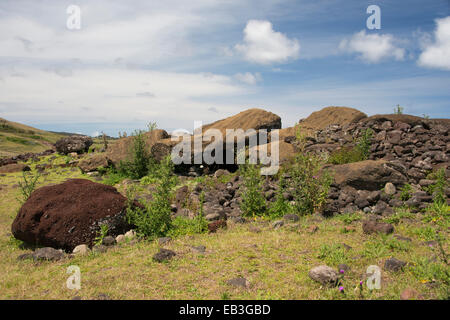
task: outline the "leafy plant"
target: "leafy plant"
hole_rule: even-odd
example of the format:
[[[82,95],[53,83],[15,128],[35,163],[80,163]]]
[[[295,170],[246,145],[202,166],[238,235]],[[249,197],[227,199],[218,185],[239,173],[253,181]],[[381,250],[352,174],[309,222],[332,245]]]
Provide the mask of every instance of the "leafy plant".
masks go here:
[[[156,162],[152,155],[147,149],[144,132],[141,130],[136,130],[134,134],[131,149],[131,160],[121,161],[119,164],[119,171],[120,173],[133,179],[139,179],[143,177],[148,174],[151,169],[154,169]]]
[[[344,224],[348,225],[355,221],[357,221],[361,220],[361,216],[357,213],[345,213],[347,214],[342,214],[338,216],[338,219],[344,222]]]
[[[373,136],[373,130],[370,128],[368,128],[364,130],[363,129],[362,133],[357,142],[356,148],[359,152],[361,154],[362,160],[366,160],[369,158],[370,154],[371,140]]]
[[[327,199],[329,189],[333,179],[329,171],[322,168],[325,163],[325,159],[314,153],[306,151],[305,148],[306,136],[301,134],[300,130],[297,131],[297,140],[299,151],[296,155],[293,163],[289,170],[291,177],[291,185],[294,191],[294,202],[295,200],[294,210],[300,214],[310,214],[321,210]]]
[[[159,179],[151,202],[141,203],[141,206],[134,206],[134,192],[136,191],[131,188],[127,191],[128,205],[126,214],[128,222],[136,226],[136,230],[139,235],[152,239],[156,237],[165,236],[172,227],[170,200],[172,189],[176,182],[173,176],[173,165],[169,156],[162,160],[159,166]]]
[[[400,200],[405,201],[409,200],[411,198],[412,192],[413,191],[412,186],[408,183],[399,188],[400,194]]]
[[[157,123],[155,122],[149,122],[147,126],[148,127],[148,131],[150,132],[154,131],[157,127]]]
[[[394,114],[403,114],[404,108],[402,107],[398,104],[397,105],[394,109]]]
[[[97,236],[94,240],[94,244],[97,245],[98,245],[102,244],[103,240],[107,235],[109,231],[109,229],[108,225],[104,224],[102,224],[101,226],[100,224],[100,229]]]
[[[445,192],[448,185],[444,168],[440,168],[440,169],[433,173],[429,175],[429,178],[434,179],[436,180],[434,184],[430,185],[428,188],[428,192],[433,195],[433,201],[436,203],[446,203],[446,196]]]
[[[292,211],[292,208],[290,204],[284,197],[284,193],[286,189],[286,183],[285,178],[281,174],[279,181],[279,188],[276,195],[276,199],[273,203],[269,208],[269,216],[272,218],[277,218],[285,215]]]
[[[204,200],[204,192],[202,192],[199,199],[200,203],[199,204],[199,211],[197,215],[192,219],[187,218],[183,217],[177,217],[173,220],[172,225],[172,229],[168,233],[169,236],[174,237],[185,235],[190,235],[204,233],[208,231],[208,223],[204,216],[203,208]]]
[[[331,153],[328,160],[328,163],[335,164],[343,164],[356,162],[366,160],[369,158],[370,154],[371,140],[373,136],[373,129],[368,128],[363,130],[359,138],[355,142],[355,147],[346,146],[336,150]]]
[[[266,201],[264,196],[262,192],[262,179],[260,174],[260,170],[259,166],[254,164],[249,164],[248,162],[240,166],[239,170],[241,175],[243,179],[243,187],[242,198],[240,206],[244,216],[260,216],[265,215],[266,211]]]
[[[38,181],[40,177],[40,175],[37,171],[34,175],[30,173],[28,179],[27,177],[27,173],[23,172],[22,177],[22,181],[19,181],[18,183],[21,194],[21,199],[17,199],[20,201],[18,202],[24,203],[30,197],[32,193],[35,189]]]

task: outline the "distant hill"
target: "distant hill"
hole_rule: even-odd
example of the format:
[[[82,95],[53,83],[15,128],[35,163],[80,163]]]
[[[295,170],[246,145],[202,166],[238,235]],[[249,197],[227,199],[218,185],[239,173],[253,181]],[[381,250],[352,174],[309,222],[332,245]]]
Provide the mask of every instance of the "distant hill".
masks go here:
[[[25,125],[19,123],[6,120],[7,119],[0,118],[0,157],[9,157],[20,154],[30,152],[34,153],[43,151],[51,148],[56,141],[65,136],[58,133],[54,133],[38,129]]]

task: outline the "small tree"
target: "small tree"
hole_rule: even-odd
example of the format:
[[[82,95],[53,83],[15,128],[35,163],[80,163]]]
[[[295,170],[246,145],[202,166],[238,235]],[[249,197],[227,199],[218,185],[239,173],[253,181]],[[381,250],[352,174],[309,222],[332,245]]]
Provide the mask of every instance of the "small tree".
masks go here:
[[[394,107],[394,114],[403,114],[404,109],[405,108],[401,107],[398,103],[395,109]]]
[[[260,216],[265,214],[266,208],[266,203],[264,195],[262,193],[262,179],[260,173],[260,166],[253,164],[248,163],[241,165],[239,169],[240,173],[243,178],[243,189],[241,205],[240,206],[242,211],[245,216]]]
[[[130,177],[134,179],[139,179],[147,175],[150,169],[155,165],[155,161],[151,154],[147,149],[145,139],[144,132],[138,129],[133,136],[133,140],[131,150],[131,160],[125,161],[121,161],[119,165],[119,170],[122,174]]]
[[[310,214],[315,212],[321,210],[326,201],[332,180],[330,173],[322,168],[326,161],[317,154],[305,150],[306,140],[306,136],[300,132],[300,128],[298,128],[297,135],[297,142],[299,150],[295,156],[295,160],[290,170],[291,179],[290,183],[294,191],[294,198],[295,204],[293,209],[300,214]]]
[[[29,174],[29,176],[27,179],[27,174],[23,171],[22,177],[22,181],[19,181],[18,183],[21,194],[21,199],[17,199],[20,201],[18,202],[24,203],[30,197],[32,193],[35,189],[38,181],[40,177],[40,173],[33,174]]]
[[[143,207],[133,207],[134,197],[134,191],[127,192],[128,199],[127,218],[128,222],[136,226],[138,234],[150,239],[158,237],[165,236],[172,227],[171,212],[171,193],[176,181],[173,175],[173,164],[171,160],[169,156],[162,160],[159,166],[159,179],[151,202],[147,203],[142,203]]]

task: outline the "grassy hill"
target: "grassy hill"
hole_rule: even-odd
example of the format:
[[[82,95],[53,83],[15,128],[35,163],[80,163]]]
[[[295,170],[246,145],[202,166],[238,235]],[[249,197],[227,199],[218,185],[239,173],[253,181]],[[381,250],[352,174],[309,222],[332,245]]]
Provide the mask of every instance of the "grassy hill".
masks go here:
[[[53,133],[38,129],[18,123],[9,121],[0,117],[0,157],[8,157],[29,152],[37,153],[51,148],[54,143],[64,135],[61,134]]]

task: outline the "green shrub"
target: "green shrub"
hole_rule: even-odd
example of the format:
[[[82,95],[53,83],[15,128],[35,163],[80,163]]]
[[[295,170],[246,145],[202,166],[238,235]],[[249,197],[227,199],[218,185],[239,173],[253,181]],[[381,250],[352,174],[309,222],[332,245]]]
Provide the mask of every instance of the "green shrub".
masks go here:
[[[403,114],[404,109],[405,108],[401,107],[398,103],[395,109],[394,107],[394,114]]]
[[[429,193],[433,195],[433,201],[436,203],[446,203],[446,194],[445,192],[448,185],[444,168],[440,168],[440,169],[433,173],[429,175],[429,178],[436,180],[436,182],[428,187],[427,190]]]
[[[22,174],[22,181],[19,181],[18,183],[21,195],[21,199],[17,199],[20,201],[18,202],[24,203],[30,197],[32,193],[35,189],[38,181],[40,177],[40,173],[32,174],[33,173],[28,174],[24,172]],[[27,175],[29,176],[27,179]]]
[[[127,195],[129,203],[127,210],[127,219],[129,223],[135,225],[137,233],[141,236],[151,239],[164,236],[168,233],[172,226],[170,201],[173,187],[174,187],[176,181],[173,176],[173,165],[169,156],[162,160],[159,166],[159,179],[151,202],[141,203],[143,208],[133,206],[134,192],[132,188],[127,191]]]
[[[289,170],[291,176],[290,185],[294,191],[293,193],[295,202],[294,209],[298,214],[310,214],[321,210],[327,199],[330,186],[333,180],[329,171],[322,168],[325,163],[325,159],[314,153],[305,151],[305,136],[298,131],[297,134],[297,138],[299,151],[296,155],[293,163]]]
[[[243,187],[242,198],[240,206],[244,216],[262,216],[266,214],[266,201],[263,193],[262,192],[262,184],[263,180],[260,174],[260,168],[258,165],[246,163],[240,166],[239,171],[243,179]]]
[[[354,148],[349,146],[338,149],[331,153],[328,160],[328,163],[335,164],[343,164],[356,162],[366,160],[370,157],[370,152],[371,140],[373,136],[373,130],[369,128],[365,129],[367,130],[362,131],[361,136],[356,140]]]
[[[102,244],[103,240],[107,235],[109,231],[109,229],[108,225],[104,224],[100,226],[100,231],[99,229],[97,237],[94,240],[94,244],[97,245],[98,245]]]
[[[131,152],[131,159],[129,160],[121,161],[119,164],[119,171],[122,175],[127,176],[133,179],[139,179],[145,176],[154,169],[156,162],[147,148],[145,140],[144,132],[140,130],[136,130],[134,134],[132,139]]]
[[[362,160],[366,160],[369,158],[370,154],[371,141],[373,136],[373,130],[370,128],[366,128],[368,129],[363,130],[361,135],[358,140],[356,146],[357,151],[361,154],[362,158]]]
[[[338,215],[338,219],[342,221],[344,224],[349,225],[352,223],[352,222],[361,220],[361,216],[357,213],[345,213],[347,214],[342,214]]]
[[[359,149],[358,149],[354,147],[343,147],[334,151],[330,154],[328,162],[332,164],[344,164],[356,162],[361,161],[363,160],[363,156]]]
[[[292,207],[289,202],[285,199],[283,193],[285,192],[286,188],[286,182],[283,176],[284,175],[281,175],[279,181],[279,188],[276,195],[276,199],[273,203],[269,208],[269,216],[274,219],[274,218],[278,218],[283,216],[291,212],[292,212]]]
[[[412,186],[408,183],[407,183],[399,189],[400,193],[400,200],[405,201],[409,200],[411,198],[412,192]]]

